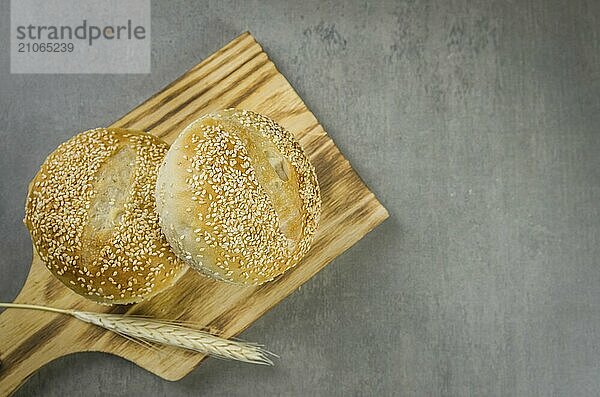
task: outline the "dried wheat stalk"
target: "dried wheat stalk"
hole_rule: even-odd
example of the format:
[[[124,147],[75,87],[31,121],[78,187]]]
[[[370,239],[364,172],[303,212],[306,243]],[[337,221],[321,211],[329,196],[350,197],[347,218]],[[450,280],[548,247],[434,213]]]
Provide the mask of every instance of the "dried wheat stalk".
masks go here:
[[[209,333],[180,325],[175,322],[158,320],[143,317],[89,312],[61,309],[45,306],[10,303],[0,303],[0,307],[11,308],[40,310],[70,315],[82,321],[99,326],[125,337],[137,341],[152,342],[189,350],[222,358],[257,364],[274,365],[270,357],[275,355],[256,344],[230,340],[215,336]]]

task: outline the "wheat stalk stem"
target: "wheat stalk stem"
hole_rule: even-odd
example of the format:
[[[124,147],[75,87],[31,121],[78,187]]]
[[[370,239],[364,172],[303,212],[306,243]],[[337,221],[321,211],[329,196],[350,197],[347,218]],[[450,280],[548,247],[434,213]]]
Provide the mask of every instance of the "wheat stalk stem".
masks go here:
[[[206,332],[165,321],[132,316],[70,310],[38,305],[10,303],[0,303],[0,307],[9,308],[38,310],[70,315],[84,322],[96,325],[131,339],[156,343],[194,351],[222,358],[257,364],[274,365],[270,357],[275,355],[256,344],[225,339]]]

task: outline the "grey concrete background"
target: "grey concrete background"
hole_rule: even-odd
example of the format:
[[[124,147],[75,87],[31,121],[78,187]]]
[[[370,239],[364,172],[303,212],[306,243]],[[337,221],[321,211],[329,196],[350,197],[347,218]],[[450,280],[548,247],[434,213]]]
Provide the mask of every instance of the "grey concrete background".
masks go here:
[[[8,43],[9,34],[8,1],[0,1],[0,253],[0,300],[13,300],[23,283],[31,257],[30,240],[21,222],[26,185],[48,152],[75,132],[109,123],[243,31],[251,30],[361,175],[390,211],[391,218],[245,332],[243,338],[265,343],[282,357],[272,369],[210,359],[180,382],[168,383],[121,359],[103,354],[81,354],[59,359],[35,374],[18,392],[19,396],[107,395],[118,396],[374,395],[457,396],[471,395],[598,396],[600,380],[600,1],[415,1],[339,3],[335,1],[280,2],[271,1],[196,3],[184,1],[154,2],[152,12],[152,75],[25,76],[9,74]]]

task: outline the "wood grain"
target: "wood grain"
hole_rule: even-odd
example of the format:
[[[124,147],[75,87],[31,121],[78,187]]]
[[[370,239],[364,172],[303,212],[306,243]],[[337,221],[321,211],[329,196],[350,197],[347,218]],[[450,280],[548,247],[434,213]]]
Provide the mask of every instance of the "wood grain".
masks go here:
[[[170,143],[187,124],[205,113],[227,107],[245,108],[268,115],[294,133],[308,153],[316,169],[322,191],[323,203],[322,219],[313,247],[302,263],[275,281],[262,286],[250,288],[228,285],[207,279],[190,271],[174,287],[146,302],[128,307],[107,307],[91,303],[67,289],[47,271],[35,253],[29,276],[15,302],[30,303],[108,312],[123,312],[189,321],[227,337],[237,335],[268,310],[313,276],[327,264],[388,217],[387,212],[367,188],[303,102],[251,35],[244,33],[120,119],[114,122],[112,126],[147,130]],[[0,395],[10,394],[38,368],[57,357],[80,351],[103,351],[123,357],[168,380],[176,380],[186,375],[202,360],[204,356],[166,347],[151,351],[111,333],[68,317],[47,313],[7,310],[0,315]]]

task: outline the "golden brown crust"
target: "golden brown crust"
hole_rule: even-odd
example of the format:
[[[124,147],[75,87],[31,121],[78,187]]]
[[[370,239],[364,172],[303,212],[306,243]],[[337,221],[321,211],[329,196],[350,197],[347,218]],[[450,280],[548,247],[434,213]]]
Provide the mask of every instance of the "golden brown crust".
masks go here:
[[[256,285],[271,280],[297,264],[309,249],[318,224],[321,206],[320,194],[314,169],[303,150],[290,133],[267,117],[249,111],[229,109],[205,116],[186,127],[170,149],[160,170],[157,182],[156,200],[162,228],[174,251],[192,267],[211,277],[239,284]]]
[[[154,188],[158,169],[168,149],[167,144],[144,132],[101,128],[81,133],[58,147],[46,160],[32,182],[26,205],[25,222],[30,231],[34,247],[50,271],[75,292],[100,303],[115,304],[129,304],[145,299],[172,285],[187,267],[174,254],[160,229],[155,209]]]

